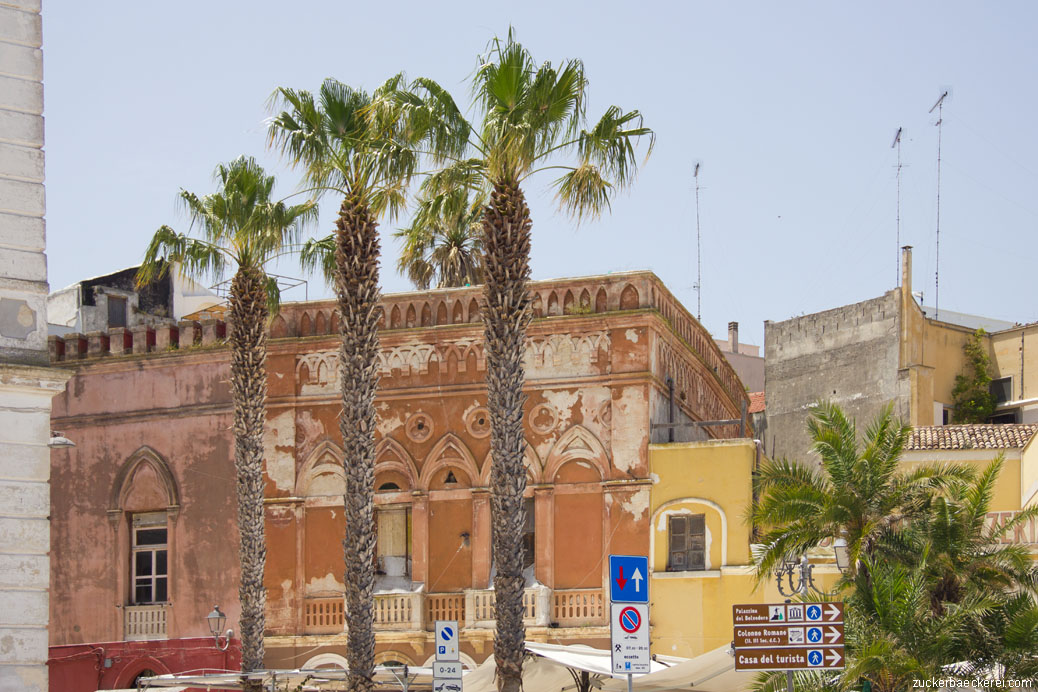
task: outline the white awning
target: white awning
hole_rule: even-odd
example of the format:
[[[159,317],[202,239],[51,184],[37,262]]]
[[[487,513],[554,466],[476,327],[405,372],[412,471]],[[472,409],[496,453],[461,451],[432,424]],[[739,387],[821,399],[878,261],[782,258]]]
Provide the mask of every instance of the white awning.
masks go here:
[[[734,668],[734,659],[729,653],[730,647],[726,645],[661,671],[635,678],[633,684],[633,689],[642,692],[661,692],[673,690],[708,692],[741,692],[749,689],[754,677],[753,672],[736,672]],[[603,682],[602,689],[611,692],[626,692],[626,681],[611,680]]]
[[[523,688],[527,690],[558,690],[573,689],[575,682],[572,672],[587,672],[596,687],[600,687],[603,680],[611,680],[611,652],[582,645],[553,645],[526,641],[526,650],[535,656],[524,661],[522,674]],[[496,668],[494,657],[490,657],[464,678],[464,692],[497,692],[495,681]],[[652,660],[650,669],[656,673],[666,670],[666,665]],[[636,680],[646,676],[634,676]]]

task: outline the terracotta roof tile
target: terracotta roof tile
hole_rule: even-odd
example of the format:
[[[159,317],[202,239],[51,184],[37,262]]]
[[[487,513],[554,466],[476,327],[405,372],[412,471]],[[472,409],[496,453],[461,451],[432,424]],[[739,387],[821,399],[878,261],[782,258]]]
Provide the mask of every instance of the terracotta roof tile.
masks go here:
[[[995,425],[982,424],[974,425],[923,426],[914,428],[905,450],[942,450],[1022,448],[1038,431],[1038,424],[1017,424]]]
[[[762,392],[755,392],[749,393],[749,400],[748,413],[752,414],[762,412],[765,410],[765,392],[761,391]]]

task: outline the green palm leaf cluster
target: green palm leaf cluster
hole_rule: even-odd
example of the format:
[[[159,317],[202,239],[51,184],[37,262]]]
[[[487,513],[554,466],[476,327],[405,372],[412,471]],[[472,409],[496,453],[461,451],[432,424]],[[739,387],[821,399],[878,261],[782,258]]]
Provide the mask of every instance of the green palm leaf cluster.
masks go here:
[[[481,284],[483,277],[482,219],[485,197],[470,195],[468,190],[461,188],[442,194],[436,194],[423,186],[411,224],[394,235],[404,241],[397,267],[418,289],[457,287]]]
[[[242,661],[243,672],[263,668],[266,591],[263,582],[266,548],[264,528],[263,434],[266,417],[266,332],[270,315],[275,314],[280,298],[275,279],[266,275],[265,266],[290,250],[299,239],[302,227],[315,219],[317,210],[312,200],[293,206],[272,198],[275,181],[251,158],[242,157],[218,166],[213,176],[219,191],[200,197],[183,189],[179,196],[191,219],[191,228],[202,237],[179,233],[164,225],[153,236],[135,280],[140,287],[176,267],[184,276],[219,279],[227,269],[234,267],[229,294],[229,339],[231,354],[231,388],[233,404],[239,542]]]
[[[838,406],[821,402],[813,411],[808,425],[821,463],[816,467],[783,460],[763,464],[756,479],[758,496],[748,518],[762,529],[760,548],[754,554],[758,580],[763,580],[787,558],[802,554],[830,538],[842,538],[847,544],[851,564],[838,586],[846,598],[848,662],[844,674],[806,674],[798,687],[855,689],[866,679],[877,692],[911,689],[913,680],[953,676],[974,677],[999,673],[1007,677],[1026,677],[1038,674],[1038,568],[1025,546],[1002,541],[1019,526],[1038,517],[1038,507],[1027,508],[1003,523],[989,525],[987,517],[1003,462],[1001,456],[978,472],[972,465],[926,464],[907,470],[898,463],[910,430],[893,420],[889,407],[868,427],[860,440],[855,425]],[[780,682],[776,676],[761,676],[757,689],[769,690]]]

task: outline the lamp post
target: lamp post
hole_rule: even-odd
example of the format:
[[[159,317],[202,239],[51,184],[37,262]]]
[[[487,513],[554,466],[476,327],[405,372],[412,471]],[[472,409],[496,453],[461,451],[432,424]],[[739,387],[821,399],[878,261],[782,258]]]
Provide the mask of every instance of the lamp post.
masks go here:
[[[846,574],[850,567],[850,563],[848,547],[846,539],[842,538],[836,538],[833,545],[834,549],[834,555],[837,566],[841,573]]]
[[[233,629],[223,630],[226,620],[226,615],[220,611],[218,605],[214,605],[213,611],[206,617],[210,632],[214,638],[215,645],[219,651],[226,651],[233,636]],[[224,641],[223,645],[220,644],[221,636]]]
[[[776,580],[779,593],[786,598],[788,604],[791,596],[806,593],[808,588],[816,589],[812,575],[813,567],[805,554],[798,560],[793,557],[788,557],[783,561],[783,565],[776,570]],[[787,692],[794,692],[793,670],[786,672]],[[783,586],[783,576],[787,580],[789,592]],[[794,582],[794,574],[799,571],[799,575]]]
[[[816,589],[812,575],[813,567],[805,554],[798,561],[794,558],[787,558],[781,567],[776,570],[776,578],[778,589],[781,595],[788,598],[794,595],[806,593],[808,588]],[[788,593],[783,584],[784,576],[788,584]],[[798,571],[799,575],[795,576]]]

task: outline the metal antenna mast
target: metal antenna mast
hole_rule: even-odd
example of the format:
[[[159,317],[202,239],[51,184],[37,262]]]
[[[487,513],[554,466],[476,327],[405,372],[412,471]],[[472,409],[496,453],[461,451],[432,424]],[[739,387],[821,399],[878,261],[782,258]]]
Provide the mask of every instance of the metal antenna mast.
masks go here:
[[[941,174],[941,142],[943,118],[943,102],[948,95],[948,91],[944,91],[929,112],[932,113],[935,109],[938,110],[938,119],[935,124],[938,129],[937,174],[937,202],[936,225],[936,260],[935,283],[935,319],[939,319],[939,242],[940,220],[940,196]]]
[[[895,285],[900,287],[901,274],[900,259],[901,255],[900,244],[900,205],[901,171],[902,167],[901,160],[901,140],[903,127],[899,127],[896,133],[895,138],[892,144],[892,148],[896,147],[897,151],[897,201],[896,224],[896,280]]]
[[[699,184],[698,175],[700,167],[700,163],[696,162],[694,170],[696,209],[697,247],[697,280],[695,285],[695,289],[697,294],[697,320],[701,320],[701,241],[699,203]]]

